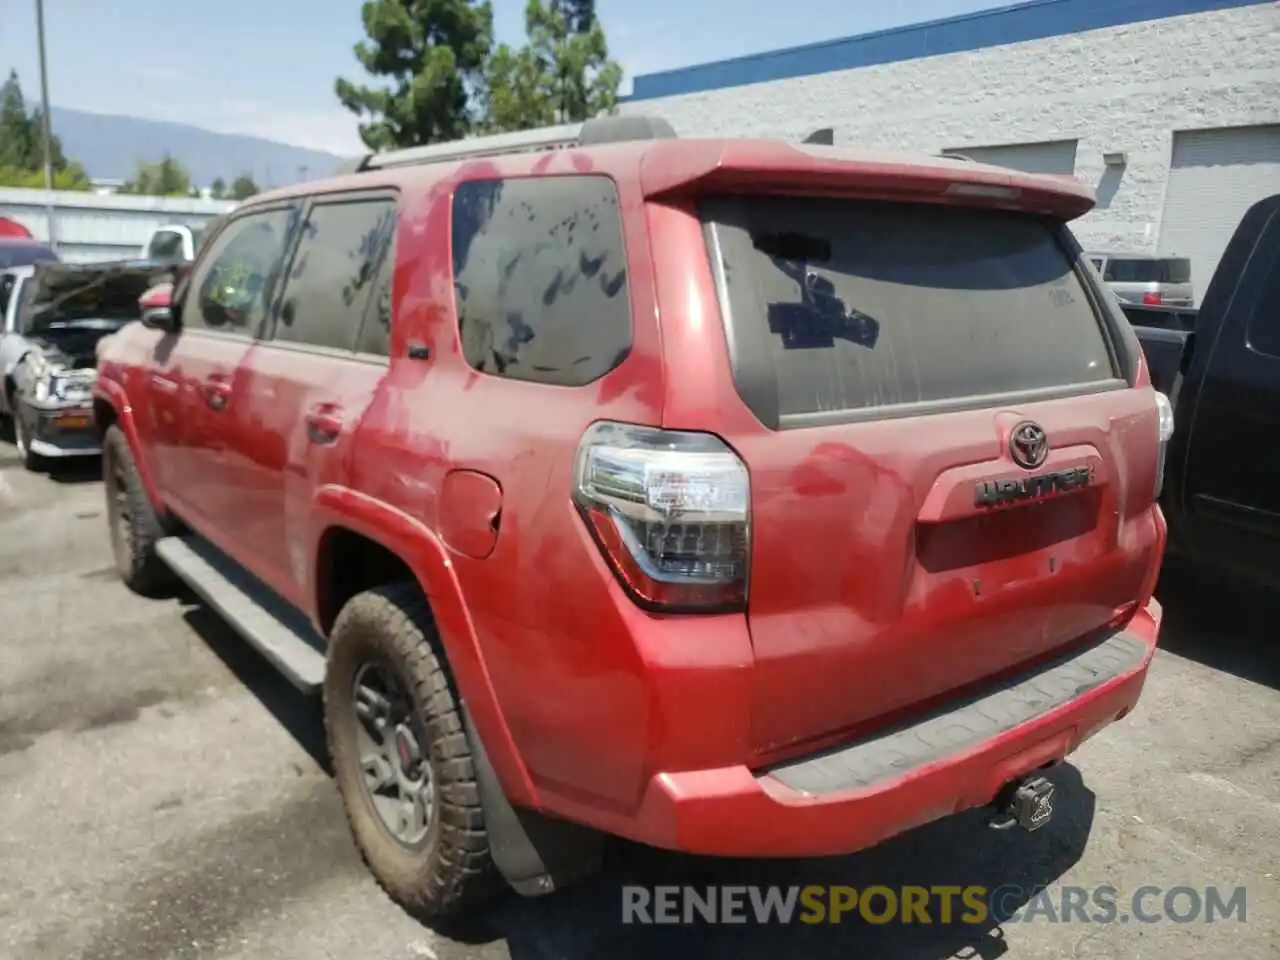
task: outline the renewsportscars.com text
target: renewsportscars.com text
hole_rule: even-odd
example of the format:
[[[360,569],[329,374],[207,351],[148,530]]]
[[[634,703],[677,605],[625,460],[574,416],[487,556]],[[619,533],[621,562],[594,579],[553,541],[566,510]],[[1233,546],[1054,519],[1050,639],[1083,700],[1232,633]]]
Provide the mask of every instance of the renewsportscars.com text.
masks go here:
[[[766,924],[863,922],[873,924],[973,924],[1027,922],[1088,924],[1135,923],[1204,923],[1246,920],[1246,888],[1233,888],[1145,885],[1126,895],[1111,886],[1026,889],[1012,884],[990,889],[983,886],[872,886],[860,889],[849,886],[808,886],[622,887],[622,919],[624,924]]]

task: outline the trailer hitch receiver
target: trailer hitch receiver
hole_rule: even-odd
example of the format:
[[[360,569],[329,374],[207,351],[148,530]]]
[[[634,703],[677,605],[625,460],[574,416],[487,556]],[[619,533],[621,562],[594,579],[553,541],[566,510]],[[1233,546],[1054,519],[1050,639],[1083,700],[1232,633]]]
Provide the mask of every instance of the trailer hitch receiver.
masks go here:
[[[1005,787],[997,798],[996,805],[997,813],[987,824],[993,829],[1004,830],[1017,826],[1029,832],[1037,830],[1050,821],[1054,812],[1055,785],[1042,775],[1013,782]]]

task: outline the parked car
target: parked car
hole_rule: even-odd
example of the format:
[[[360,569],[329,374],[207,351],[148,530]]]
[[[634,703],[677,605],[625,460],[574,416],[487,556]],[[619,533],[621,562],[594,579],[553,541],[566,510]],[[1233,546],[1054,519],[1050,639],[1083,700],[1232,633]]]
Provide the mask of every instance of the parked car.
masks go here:
[[[20,306],[23,302],[23,289],[35,271],[34,265],[25,265],[0,270],[0,431],[6,439],[14,439],[12,418],[17,387],[12,376],[15,367],[29,347],[19,328],[17,319]]]
[[[1280,580],[1280,193],[1255,204],[1242,219],[1211,280],[1199,310],[1125,307],[1145,350],[1154,382],[1172,398],[1178,426],[1168,451],[1163,502],[1173,548],[1199,565],[1272,586]]]
[[[0,269],[5,269],[45,262],[57,262],[59,258],[56,252],[45,243],[29,238],[9,236],[0,236]]]
[[[176,573],[304,691],[322,691],[335,777],[359,848],[384,888],[417,915],[450,914],[483,897],[493,868],[522,893],[545,893],[596,868],[605,833],[702,855],[802,856],[848,853],[950,812],[990,804],[994,825],[1040,828],[1054,810],[1047,768],[1137,704],[1161,620],[1152,594],[1166,535],[1156,496],[1167,403],[1152,389],[1137,338],[1084,259],[1066,224],[1094,205],[1082,183],[941,158],[905,161],[838,148],[749,140],[677,140],[667,124],[629,117],[375,155],[348,175],[255,196],[226,219],[182,282],[144,297],[145,317],[102,347],[95,399],[116,565],[133,590],[160,593]]]
[[[1191,266],[1189,258],[1135,253],[1093,253],[1086,254],[1107,285],[1121,302],[1151,305],[1192,305],[1195,301],[1191,275]]]
[[[12,329],[0,344],[0,356],[5,362],[5,413],[12,418],[14,439],[23,462],[30,469],[39,469],[49,460],[100,453],[99,438],[93,426],[91,387],[96,375],[96,348],[99,341],[139,317],[139,296],[169,274],[167,268],[142,261],[95,264],[39,264],[19,279],[12,312]]]

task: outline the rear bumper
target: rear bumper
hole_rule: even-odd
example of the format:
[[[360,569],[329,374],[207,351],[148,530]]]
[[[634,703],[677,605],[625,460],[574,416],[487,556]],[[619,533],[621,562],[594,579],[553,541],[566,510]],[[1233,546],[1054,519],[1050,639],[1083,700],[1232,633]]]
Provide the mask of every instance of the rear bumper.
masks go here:
[[[947,704],[936,713],[867,740],[760,771],[742,766],[656,774],[650,781],[636,815],[610,822],[597,811],[582,811],[574,818],[655,846],[707,855],[802,857],[850,853],[946,815],[990,803],[1005,783],[1067,756],[1092,735],[1129,712],[1138,701],[1155,648],[1161,613],[1154,599],[1121,631],[1083,650],[1006,681],[963,702]]]

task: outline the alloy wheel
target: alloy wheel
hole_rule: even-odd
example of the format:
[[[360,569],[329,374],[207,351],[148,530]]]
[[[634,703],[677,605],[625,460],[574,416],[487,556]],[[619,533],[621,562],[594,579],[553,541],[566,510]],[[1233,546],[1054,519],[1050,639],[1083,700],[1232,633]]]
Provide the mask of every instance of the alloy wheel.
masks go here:
[[[427,752],[426,738],[407,688],[394,671],[381,664],[366,663],[356,673],[352,689],[361,780],[365,794],[383,826],[396,841],[409,848],[420,848],[428,839],[436,814],[437,799],[434,773]]]

